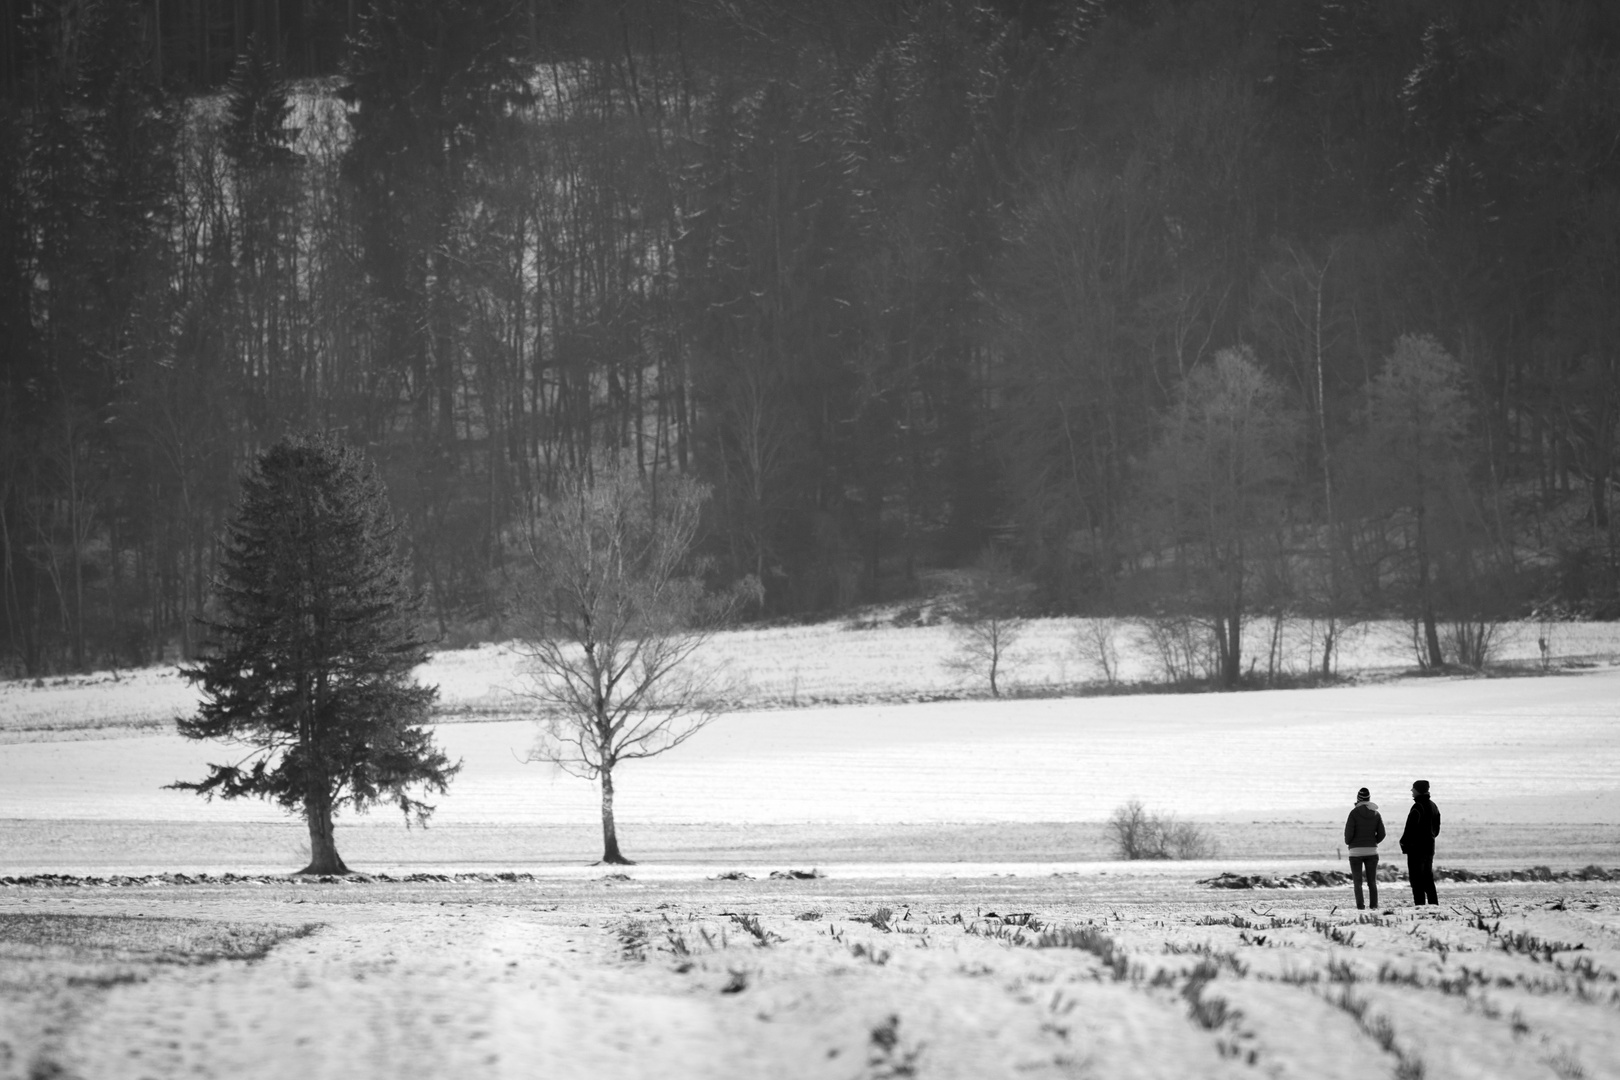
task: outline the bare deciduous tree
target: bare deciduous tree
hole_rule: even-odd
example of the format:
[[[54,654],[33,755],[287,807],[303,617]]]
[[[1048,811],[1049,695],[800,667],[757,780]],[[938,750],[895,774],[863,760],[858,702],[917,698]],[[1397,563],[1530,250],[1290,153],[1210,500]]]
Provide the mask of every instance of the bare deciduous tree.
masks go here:
[[[1319,543],[1315,546],[1325,566],[1320,573],[1306,575],[1305,591],[1309,601],[1321,616],[1320,674],[1324,679],[1332,675],[1336,647],[1353,609],[1348,578],[1342,562],[1340,530],[1335,503],[1333,442],[1329,435],[1327,357],[1342,334],[1343,314],[1325,301],[1328,271],[1338,250],[1332,245],[1321,255],[1290,243],[1281,243],[1276,261],[1260,272],[1263,289],[1256,319],[1290,372],[1306,409],[1314,462],[1308,470],[1319,484]]]
[[[1004,556],[991,551],[981,558],[972,573],[970,586],[959,599],[953,627],[956,650],[946,661],[947,668],[968,676],[986,678],[993,697],[1000,697],[1000,678],[1009,664],[1010,653],[1021,636],[1025,623],[1023,610],[1032,587],[1014,573]]]
[[[1475,414],[1466,394],[1464,369],[1432,335],[1401,335],[1381,372],[1367,388],[1367,467],[1372,474],[1379,507],[1392,517],[1395,530],[1410,557],[1408,613],[1422,638],[1416,642],[1419,659],[1425,666],[1440,668],[1445,662],[1439,629],[1440,590],[1436,565],[1445,547],[1446,532],[1458,533],[1455,522],[1467,514],[1456,507],[1467,502],[1469,426]]]
[[[591,469],[565,476],[534,518],[527,541],[533,578],[519,611],[531,698],[540,707],[540,734],[527,760],[549,762],[572,775],[600,782],[604,864],[630,864],[619,848],[614,813],[615,771],[623,762],[656,756],[684,743],[727,709],[727,688],[721,668],[698,661],[697,651],[742,603],[759,596],[753,577],[720,593],[706,587],[694,548],[707,489],[691,478],[663,473],[655,483],[628,465],[598,463]]]
[[[1291,452],[1298,442],[1298,418],[1246,346],[1219,351],[1213,362],[1190,371],[1165,417],[1162,434],[1144,467],[1145,495],[1159,527],[1156,542],[1173,555],[1179,575],[1177,602],[1192,605],[1192,613],[1213,623],[1222,684],[1235,687],[1241,676],[1242,626],[1252,603],[1250,590],[1257,537],[1277,526],[1292,471]]]

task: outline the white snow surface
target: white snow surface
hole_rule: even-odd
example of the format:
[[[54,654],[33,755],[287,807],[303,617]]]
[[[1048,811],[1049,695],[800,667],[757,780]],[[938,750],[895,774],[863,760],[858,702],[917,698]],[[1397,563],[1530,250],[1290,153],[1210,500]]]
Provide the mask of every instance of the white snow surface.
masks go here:
[[[723,669],[738,687],[738,704],[750,708],[789,708],[832,703],[901,702],[984,693],[984,685],[947,664],[956,646],[949,624],[904,627],[870,621],[736,630],[715,635],[699,656]],[[156,732],[197,707],[198,694],[173,665],[43,680],[0,680],[0,742],[107,735],[113,729],[132,726]],[[522,649],[510,641],[440,652],[416,672],[420,681],[439,686],[439,712],[444,720],[525,716],[529,713]],[[1054,618],[1029,620],[1003,664],[1002,687],[1050,693],[1102,681],[1101,670],[1079,645],[1089,639],[1092,619]],[[1540,660],[1539,641],[1546,639],[1551,660],[1588,663],[1620,660],[1620,623],[1520,623],[1502,625],[1496,637],[1495,660],[1532,665]],[[1335,670],[1344,675],[1399,673],[1416,665],[1409,625],[1374,621],[1342,630]],[[1277,649],[1277,671],[1297,676],[1317,669],[1320,627],[1307,620],[1286,623]],[[1162,678],[1138,632],[1127,624],[1115,624],[1110,632],[1120,654],[1119,681],[1136,682]],[[1249,623],[1244,655],[1263,673],[1268,667],[1270,623]]]
[[[0,1080],[36,1076],[317,1078],[562,1077],[751,1080],[756,1077],[1013,1077],[1524,1078],[1620,1080],[1620,888],[1613,882],[1441,884],[1443,908],[1414,911],[1404,883],[1384,882],[1381,913],[1354,912],[1349,888],[1225,892],[1196,884],[1223,864],[998,863],[993,845],[948,863],[830,863],[822,879],[779,881],[765,875],[798,858],[777,843],[769,862],[737,861],[755,880],[716,881],[713,863],[664,862],[626,868],[541,865],[533,882],[0,887]],[[720,652],[747,675],[753,707],[727,715],[673,753],[620,770],[620,825],[778,825],[788,835],[935,824],[1098,822],[1129,797],[1158,810],[1213,820],[1298,819],[1321,824],[1330,846],[1357,787],[1367,786],[1398,828],[1411,779],[1428,778],[1449,823],[1575,824],[1577,834],[1620,837],[1620,667],[1533,677],[1397,679],[1317,690],[926,701],[963,685],[943,668],[944,631],[805,628],[726,636]],[[161,786],[240,755],[240,748],[181,740],[169,724],[196,699],[171,668],[49,684],[0,683],[0,818],[67,848],[67,857],[132,872],[105,844],[140,849],[158,833],[206,832],[189,823],[242,822],[239,831],[288,845],[298,829],[262,801],[210,802]],[[535,732],[516,698],[516,653],[504,645],[439,655],[423,674],[439,682],[448,714],[435,735],[464,766],[434,818],[505,857],[517,826],[590,826],[599,812],[595,785],[523,760]],[[311,929],[250,963],[164,951],[163,941],[266,924]],[[1055,619],[1035,626],[1019,679],[1050,685],[1091,677],[1058,650],[1076,627]],[[1032,913],[1039,930],[991,914]],[[399,830],[394,813],[366,818]]]
[[[297,1078],[356,1080],[445,1077],[754,1080],[758,1078],[1149,1078],[1256,1077],[1316,1080],[1620,1077],[1619,906],[1614,886],[1447,888],[1448,907],[1418,911],[1389,883],[1383,911],[1348,910],[1348,889],[1216,896],[1189,881],[1128,877],[1099,879],[650,883],[635,879],[486,886],[286,885],[0,891],[0,1076]],[[162,943],[240,928],[311,925],[309,935],[284,941],[259,961],[163,962]]]
[[[1362,785],[1399,821],[1412,778],[1427,778],[1442,809],[1490,820],[1526,822],[1620,822],[1620,668],[1553,677],[1417,679],[1323,689],[1234,693],[963,701],[730,713],[670,754],[620,768],[617,807],[621,822],[1007,822],[1101,820],[1128,798],[1180,816],[1312,816],[1345,809]],[[282,820],[279,810],[256,800],[210,801],[162,785],[204,776],[206,763],[239,759],[241,749],[156,732],[93,740],[14,743],[0,753],[0,819]],[[531,721],[438,724],[437,739],[464,768],[438,806],[436,823],[559,823],[591,821],[598,811],[595,785],[524,760],[535,733]]]

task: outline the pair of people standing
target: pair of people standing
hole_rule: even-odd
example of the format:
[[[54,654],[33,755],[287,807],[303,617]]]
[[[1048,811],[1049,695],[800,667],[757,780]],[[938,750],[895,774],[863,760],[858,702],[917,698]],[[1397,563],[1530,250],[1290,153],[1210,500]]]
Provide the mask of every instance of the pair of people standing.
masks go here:
[[[1416,906],[1438,904],[1433,871],[1435,841],[1440,828],[1440,812],[1430,798],[1428,780],[1416,780],[1412,786],[1413,805],[1399,841],[1402,852],[1407,855],[1409,876]],[[1377,885],[1378,844],[1387,836],[1377,804],[1371,802],[1369,789],[1362,787],[1357,794],[1357,800],[1346,821],[1344,838],[1348,850],[1357,909],[1363,908],[1363,877],[1366,876],[1367,898],[1374,907],[1378,906]]]

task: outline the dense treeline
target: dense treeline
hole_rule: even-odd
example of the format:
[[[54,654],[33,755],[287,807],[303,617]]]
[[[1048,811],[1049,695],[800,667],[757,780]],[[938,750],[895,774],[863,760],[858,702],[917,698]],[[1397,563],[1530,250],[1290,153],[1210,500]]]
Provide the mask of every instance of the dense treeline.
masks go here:
[[[1620,389],[1620,9],[1599,0],[837,0],[812,6],[776,0],[4,0],[0,69],[0,668],[29,674],[190,653],[242,465],[286,432],[328,430],[363,448],[384,472],[416,577],[441,634],[498,632],[518,526],[561,475],[609,451],[713,485],[708,541],[719,573],[760,577],[764,616],[825,612],[914,590],[930,569],[967,566],[993,545],[1029,578],[1047,610],[1155,610],[1214,630],[1224,678],[1241,676],[1241,621],[1286,610],[1337,623],[1374,611],[1412,616],[1425,663],[1465,657],[1441,630],[1546,603],[1585,615],[1620,615],[1620,547],[1611,507]]]

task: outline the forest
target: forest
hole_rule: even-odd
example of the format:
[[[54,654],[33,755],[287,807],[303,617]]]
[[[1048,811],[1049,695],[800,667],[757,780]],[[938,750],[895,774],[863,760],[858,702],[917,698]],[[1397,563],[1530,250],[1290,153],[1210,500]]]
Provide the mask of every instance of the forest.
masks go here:
[[[1240,625],[1262,614],[1411,618],[1423,664],[1467,661],[1459,628],[1513,616],[1620,618],[1620,530],[1612,507],[1620,417],[1620,5],[1595,0],[27,0],[0,0],[0,675],[40,675],[196,656],[222,537],[246,463],[285,434],[326,431],[363,450],[384,478],[432,636],[447,646],[503,634],[525,525],[564,479],[611,459],[651,482],[676,473],[708,485],[702,545],[716,580],[759,579],[755,620],[818,618],[922,593],[942,570],[1011,574],[1032,612],[1185,616],[1215,636],[1225,683],[1238,681]]]

